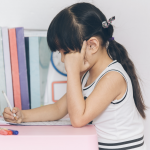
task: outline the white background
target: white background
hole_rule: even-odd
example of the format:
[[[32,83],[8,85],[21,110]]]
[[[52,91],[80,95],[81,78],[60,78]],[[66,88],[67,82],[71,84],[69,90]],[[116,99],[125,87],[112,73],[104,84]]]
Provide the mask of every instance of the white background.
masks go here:
[[[106,15],[107,19],[115,15],[116,19],[113,23],[114,27],[114,34],[115,40],[124,45],[128,52],[130,57],[134,63],[138,73],[143,82],[142,85],[140,81],[140,84],[142,89],[144,100],[147,106],[150,107],[150,50],[149,46],[150,40],[150,0],[87,0],[87,2],[91,2],[95,5]],[[35,30],[34,34],[40,33],[35,31],[40,31],[41,34],[46,35],[46,31],[50,23],[53,18],[59,11],[65,7],[70,5],[76,2],[80,2],[80,0],[21,0],[0,0],[0,26],[6,26],[10,28],[13,27],[19,27],[21,26],[25,28],[25,35],[34,33],[29,31]],[[150,150],[150,128],[149,130],[150,124],[150,109],[146,110],[147,118],[145,124],[145,140],[147,145]]]

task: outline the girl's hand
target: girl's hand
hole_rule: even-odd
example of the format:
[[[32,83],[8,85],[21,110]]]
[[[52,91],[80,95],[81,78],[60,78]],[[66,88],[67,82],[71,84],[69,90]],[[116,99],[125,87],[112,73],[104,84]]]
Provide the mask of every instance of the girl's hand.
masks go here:
[[[81,52],[74,52],[66,54],[64,59],[65,67],[65,68],[67,72],[70,71],[77,71],[78,73],[86,71],[89,67],[91,65],[86,61],[85,60],[85,55],[87,46],[87,42],[85,41],[84,40],[82,47]]]
[[[9,107],[7,107],[4,109],[3,116],[5,120],[5,121],[15,123],[21,123],[23,119],[23,115],[20,109],[16,107],[13,108],[12,113]],[[17,120],[14,118],[13,114],[16,114]]]

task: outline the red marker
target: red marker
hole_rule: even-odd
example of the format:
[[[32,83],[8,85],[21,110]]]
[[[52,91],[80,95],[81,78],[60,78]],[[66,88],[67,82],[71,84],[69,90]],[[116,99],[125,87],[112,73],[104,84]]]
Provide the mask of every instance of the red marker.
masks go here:
[[[13,132],[12,131],[5,128],[3,128],[6,132],[7,130],[8,135],[13,135]]]
[[[12,135],[13,134],[12,131],[6,129],[0,128],[0,134],[3,135]]]
[[[0,129],[0,134],[3,135],[7,135],[7,131],[6,131],[2,129]]]

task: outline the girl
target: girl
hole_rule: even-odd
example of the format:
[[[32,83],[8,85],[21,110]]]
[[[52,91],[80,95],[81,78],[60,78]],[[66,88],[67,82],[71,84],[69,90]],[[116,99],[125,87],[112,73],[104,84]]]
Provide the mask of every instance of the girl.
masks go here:
[[[98,146],[100,150],[123,150],[127,149],[142,150],[146,150],[143,133],[144,129],[143,120],[146,118],[144,110],[146,110],[138,80],[133,63],[128,56],[127,52],[123,46],[114,40],[112,36],[114,30],[111,23],[115,18],[114,16],[107,21],[105,16],[98,8],[91,4],[87,3],[78,3],[66,8],[56,15],[49,27],[47,34],[47,41],[49,46],[52,51],[59,51],[61,54],[61,61],[65,63],[65,67],[67,72],[67,93],[58,101],[54,104],[52,104],[29,110],[20,110],[17,108],[12,109],[14,114],[15,112],[19,120],[15,121],[12,113],[9,108],[5,108],[3,115],[6,121],[13,122],[47,121],[51,121],[61,119],[68,113],[73,127],[81,127],[87,124],[93,124],[96,128],[98,139]]]

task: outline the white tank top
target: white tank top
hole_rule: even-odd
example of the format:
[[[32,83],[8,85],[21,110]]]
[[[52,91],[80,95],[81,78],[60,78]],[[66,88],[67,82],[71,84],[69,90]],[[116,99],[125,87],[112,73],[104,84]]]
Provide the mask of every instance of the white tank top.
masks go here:
[[[86,87],[85,86],[89,76],[89,71],[86,72],[83,76],[81,80],[82,86],[82,91],[84,99],[86,99],[92,92],[100,79],[107,73],[111,71],[116,71],[120,73],[124,78],[125,79],[127,84],[127,88],[125,93],[123,97],[121,99],[112,101],[109,105],[102,113],[89,123],[94,125],[96,129],[98,138],[98,146],[100,150],[124,150],[128,149],[141,150],[146,150],[146,146],[144,142],[144,125],[143,120],[136,107],[134,102],[132,84],[130,79],[128,75],[120,63],[115,60],[113,62],[109,64],[107,68],[101,73],[93,83]]]

